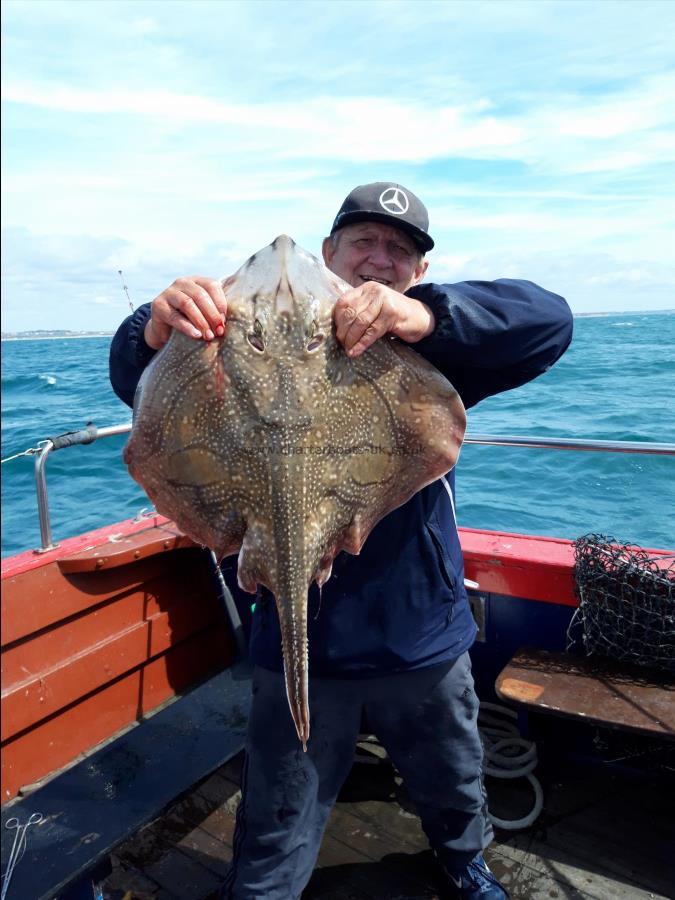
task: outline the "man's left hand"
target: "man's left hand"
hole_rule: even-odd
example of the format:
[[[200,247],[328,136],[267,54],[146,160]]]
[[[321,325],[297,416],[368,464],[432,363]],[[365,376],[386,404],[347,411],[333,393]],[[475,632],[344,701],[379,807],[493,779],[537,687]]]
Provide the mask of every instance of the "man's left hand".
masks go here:
[[[387,334],[392,334],[409,343],[414,343],[429,335],[435,327],[435,320],[430,308],[420,301],[406,296],[377,282],[370,281],[348,291],[339,298],[335,305],[334,316],[337,337],[350,357],[358,357],[378,339]]]

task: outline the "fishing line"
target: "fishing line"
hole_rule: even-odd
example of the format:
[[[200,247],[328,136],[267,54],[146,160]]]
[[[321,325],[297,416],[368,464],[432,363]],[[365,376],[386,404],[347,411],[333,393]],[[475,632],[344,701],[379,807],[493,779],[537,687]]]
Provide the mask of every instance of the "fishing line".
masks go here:
[[[127,298],[130,309],[132,313],[136,310],[135,309],[130,297],[127,286],[124,282],[123,273],[121,269],[118,272],[122,285],[123,290]]]

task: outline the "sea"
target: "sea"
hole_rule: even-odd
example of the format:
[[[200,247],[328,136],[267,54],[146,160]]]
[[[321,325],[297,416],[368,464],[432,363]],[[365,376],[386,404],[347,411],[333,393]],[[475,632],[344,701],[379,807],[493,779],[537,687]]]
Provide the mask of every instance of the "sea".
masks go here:
[[[457,467],[457,513],[460,526],[574,539],[589,533],[602,534],[622,542],[666,550],[675,547],[675,458],[618,453],[509,448],[464,444]],[[468,413],[468,433],[675,443],[675,312],[608,314],[576,317],[572,346],[558,364],[532,383],[488,399]],[[2,557],[39,547],[40,537],[32,455],[7,459],[52,436],[81,428],[91,421],[99,427],[131,422],[131,411],[114,394],[107,379],[110,337],[2,340]],[[126,436],[117,436],[51,453],[46,469],[53,537],[56,541],[141,514],[152,505],[127,473],[121,456]]]

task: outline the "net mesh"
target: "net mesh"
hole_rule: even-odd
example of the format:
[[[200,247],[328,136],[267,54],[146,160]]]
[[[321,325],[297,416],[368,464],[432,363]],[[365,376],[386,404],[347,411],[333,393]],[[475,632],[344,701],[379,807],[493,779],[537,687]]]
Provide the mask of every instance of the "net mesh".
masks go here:
[[[655,558],[639,547],[620,543],[610,537],[598,533],[579,537],[574,544],[575,557],[574,580],[579,604],[568,629],[568,651],[580,640],[587,655],[597,654],[675,673],[675,554]]]

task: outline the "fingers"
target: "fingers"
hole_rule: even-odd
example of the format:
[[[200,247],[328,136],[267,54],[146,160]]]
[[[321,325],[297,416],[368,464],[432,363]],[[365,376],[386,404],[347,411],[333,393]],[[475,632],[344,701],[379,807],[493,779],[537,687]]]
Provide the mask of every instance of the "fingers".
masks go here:
[[[161,346],[167,341],[173,328],[193,338],[202,338],[212,340],[225,334],[227,303],[221,282],[201,276],[177,278],[172,285],[155,298],[152,304],[151,320],[146,328],[146,341],[153,347]]]
[[[224,322],[227,311],[227,301],[224,292],[223,285],[220,281],[207,278],[200,276],[193,276],[191,280],[194,284],[198,285],[203,291],[202,297],[207,304],[207,308],[202,310],[207,316],[212,327],[215,328]]]
[[[173,328],[182,315],[200,335],[193,334],[211,341],[215,335],[222,336],[224,332],[225,316],[227,305],[220,282],[200,276],[186,278],[178,278],[165,293],[169,308],[168,312]]]
[[[356,357],[360,355],[377,340],[386,334],[392,334],[410,343],[415,343],[430,334],[435,326],[435,319],[429,307],[417,300],[406,296],[377,282],[368,282],[346,292],[336,302],[334,313],[337,337],[349,356]]]
[[[359,356],[378,339],[395,328],[396,310],[391,298],[386,295],[389,289],[375,283],[369,283],[345,293],[337,302],[334,315],[336,327],[336,336],[349,356],[354,357]]]

